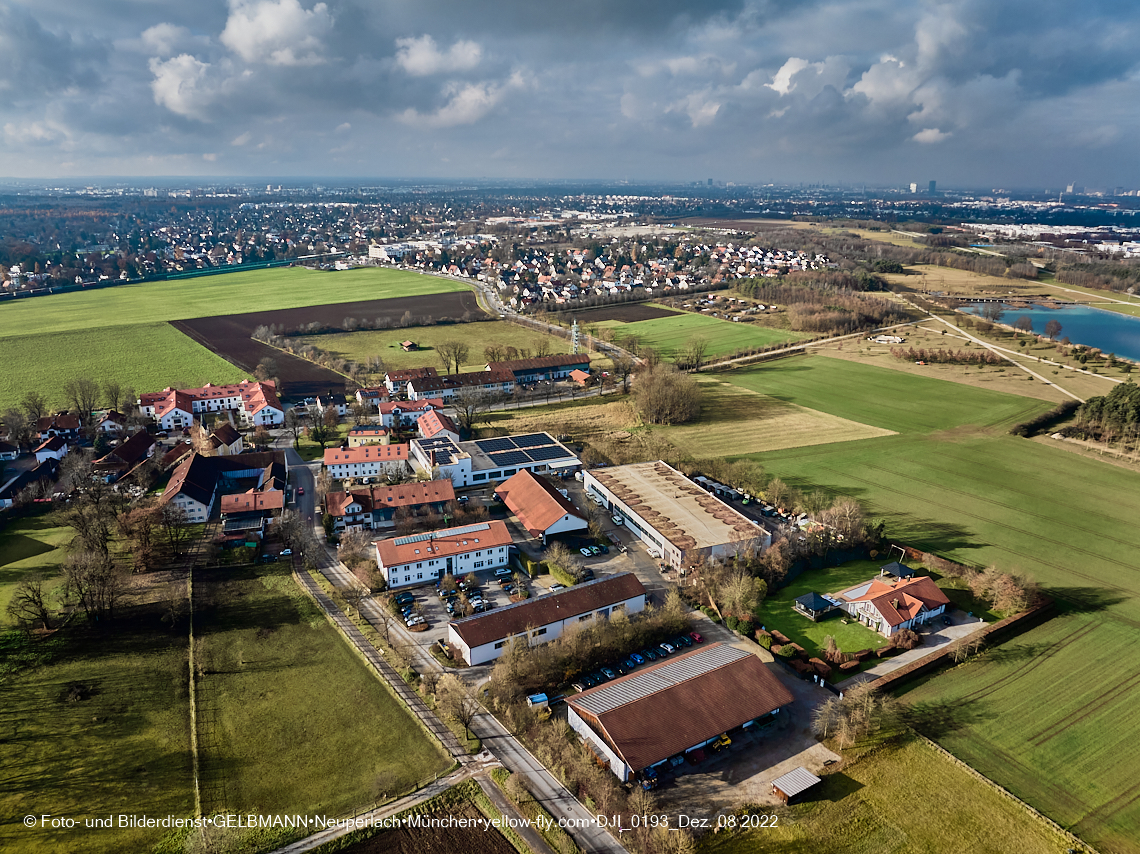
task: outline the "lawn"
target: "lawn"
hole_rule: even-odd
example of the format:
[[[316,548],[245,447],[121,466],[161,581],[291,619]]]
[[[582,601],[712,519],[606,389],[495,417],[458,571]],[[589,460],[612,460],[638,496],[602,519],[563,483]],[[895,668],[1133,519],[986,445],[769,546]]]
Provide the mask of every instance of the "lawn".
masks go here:
[[[221,811],[316,812],[334,815],[406,791],[452,763],[387,688],[367,669],[294,582],[285,563],[251,569],[232,569],[196,576],[196,633],[202,676],[197,687],[203,723],[200,729],[204,809]]]
[[[698,846],[699,854],[747,854],[764,851],[798,854],[956,854],[1053,854],[1069,847],[1064,838],[1029,813],[922,742],[916,740],[871,751],[827,777],[807,803],[781,809],[778,827],[752,830],[744,833],[705,835]]]
[[[670,359],[683,349],[689,338],[700,337],[708,341],[706,357],[726,355],[742,350],[801,340],[806,334],[745,323],[736,323],[696,313],[680,313],[674,316],[638,321],[632,323],[604,322],[613,331],[615,343],[636,334],[642,346],[652,346],[666,358]]]
[[[25,393],[35,390],[44,395],[53,406],[68,406],[63,390],[66,383],[74,378],[89,377],[101,383],[112,380],[140,392],[172,387],[194,387],[211,381],[216,384],[241,380],[249,375],[163,322],[88,328],[34,335],[12,334],[0,338],[0,362],[6,366],[0,374],[0,410],[16,406]],[[55,297],[34,298],[18,305],[0,307],[0,320],[8,310]]]
[[[4,680],[0,719],[0,810],[6,818],[0,825],[0,851],[34,854],[45,851],[94,852],[150,851],[163,834],[162,830],[119,828],[94,830],[83,827],[84,819],[123,814],[191,817],[194,805],[191,777],[186,634],[172,633],[161,621],[161,608],[155,607],[119,619],[102,631],[87,626],[80,617],[74,626],[35,646],[40,663]],[[46,814],[78,820],[79,828],[53,830],[23,827],[21,816]],[[4,636],[4,658],[14,653],[21,636],[13,632]],[[69,699],[69,686],[82,685],[85,689]]]
[[[6,610],[16,586],[22,578],[32,574],[39,574],[49,581],[49,589],[57,586],[63,556],[62,547],[75,533],[69,528],[54,526],[46,516],[32,516],[14,520],[8,523],[0,534],[0,624],[8,625],[9,621]]]
[[[834,637],[840,649],[846,652],[856,652],[868,648],[875,649],[886,645],[888,641],[885,637],[853,620],[842,621],[846,615],[836,612],[816,623],[793,610],[794,599],[809,592],[836,593],[860,583],[877,577],[881,566],[889,562],[886,558],[878,561],[852,561],[841,566],[807,570],[783,588],[771,592],[756,611],[758,624],[769,630],[775,628],[814,655],[825,649],[825,638],[830,635]]]
[[[126,325],[367,300],[469,290],[467,286],[449,279],[402,271],[377,268],[360,268],[347,271],[326,272],[297,267],[238,272],[169,282],[146,282],[88,291],[16,300],[0,305],[0,337],[80,330],[101,326]]]
[[[865,423],[895,429],[900,435],[748,455],[793,486],[858,497],[873,518],[885,520],[888,535],[915,547],[979,566],[991,565],[1035,578],[1072,613],[997,647],[986,673],[970,677],[972,665],[930,680],[922,696],[952,708],[966,698],[972,713],[957,721],[953,734],[929,730],[981,771],[1063,823],[1075,822],[1089,841],[1107,851],[1140,852],[1140,791],[1127,776],[1140,760],[1140,676],[1131,640],[1140,621],[1140,577],[1135,573],[1140,546],[1140,481],[1134,472],[1006,434],[1007,426],[1049,405],[1045,402],[819,356],[786,360],[722,376],[796,404]],[[1031,739],[1055,724],[1067,711],[1070,727],[1053,738]]]
[[[534,350],[546,343],[551,353],[568,353],[571,347],[568,340],[503,321],[496,320],[469,324],[411,327],[400,329],[304,336],[297,339],[352,361],[365,362],[372,356],[380,356],[390,371],[427,365],[443,371],[434,348],[441,342],[451,340],[465,341],[470,347],[468,363],[463,367],[464,371],[482,370],[486,362],[484,348],[494,345]],[[608,369],[612,362],[595,352],[590,358],[596,369]],[[414,340],[419,347],[416,351],[404,352],[399,343],[405,340]]]

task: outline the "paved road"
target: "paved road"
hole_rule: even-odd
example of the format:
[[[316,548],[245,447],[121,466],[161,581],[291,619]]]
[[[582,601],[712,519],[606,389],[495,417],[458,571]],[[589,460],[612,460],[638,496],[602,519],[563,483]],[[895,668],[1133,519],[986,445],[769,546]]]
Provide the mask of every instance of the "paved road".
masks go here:
[[[518,822],[514,828],[535,854],[555,854],[535,828],[524,825],[526,819],[512,802],[508,800],[496,784],[485,775],[479,775],[476,779],[483,791],[499,811],[506,817]]]

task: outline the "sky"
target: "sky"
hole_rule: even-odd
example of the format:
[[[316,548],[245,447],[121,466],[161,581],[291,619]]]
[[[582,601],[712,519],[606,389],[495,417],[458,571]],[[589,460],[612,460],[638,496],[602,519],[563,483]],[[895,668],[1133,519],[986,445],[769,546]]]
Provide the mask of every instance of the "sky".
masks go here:
[[[23,178],[98,176],[302,176],[629,180],[634,181],[833,182],[890,186],[935,179],[944,187],[1140,187],[1140,3],[1038,0],[584,0],[194,0],[0,0],[0,176]]]

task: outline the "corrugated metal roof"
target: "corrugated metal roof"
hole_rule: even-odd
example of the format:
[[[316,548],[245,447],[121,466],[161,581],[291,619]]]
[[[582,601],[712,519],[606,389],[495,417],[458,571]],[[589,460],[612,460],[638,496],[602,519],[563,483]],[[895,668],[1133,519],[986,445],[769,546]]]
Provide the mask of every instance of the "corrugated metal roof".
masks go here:
[[[612,684],[602,686],[592,691],[574,698],[576,704],[593,713],[599,715],[669,688],[737,660],[750,657],[750,653],[727,645],[716,645],[708,647],[677,660],[669,662]]]
[[[773,785],[789,797],[793,797],[820,783],[822,779],[812,774],[802,767],[798,767],[774,780]]]

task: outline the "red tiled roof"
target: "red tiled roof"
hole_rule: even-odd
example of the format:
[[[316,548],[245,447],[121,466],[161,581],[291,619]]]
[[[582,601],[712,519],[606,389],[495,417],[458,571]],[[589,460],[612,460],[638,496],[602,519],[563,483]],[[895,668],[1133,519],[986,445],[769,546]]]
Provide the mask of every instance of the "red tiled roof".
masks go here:
[[[325,466],[378,461],[399,461],[408,459],[408,444],[403,443],[384,445],[367,445],[354,448],[339,448],[325,449],[323,460]]]
[[[435,531],[433,538],[420,540],[409,537],[400,537],[382,540],[376,543],[377,553],[384,567],[456,555],[463,553],[509,545],[513,541],[505,523],[499,520],[493,520],[485,523],[487,529],[460,534],[453,532],[467,530],[472,526],[466,526]]]
[[[940,606],[949,605],[949,600],[932,579],[926,576],[902,580],[894,584],[878,579],[873,580],[864,594],[856,597],[843,597],[849,601],[867,601],[875,607],[890,626],[897,626],[914,618],[924,609],[932,610]]]
[[[716,657],[717,643],[710,643],[570,698],[567,704],[592,725],[636,772],[792,702],[794,697],[774,673],[756,656],[747,654],[660,690],[640,696],[633,690],[634,699],[596,715],[580,704],[582,700],[618,685],[645,678],[646,674],[672,666],[681,661],[699,656]]]
[[[55,435],[46,440],[34,449],[33,453],[38,453],[42,451],[47,451],[51,452],[58,451],[67,446],[66,440],[57,435]]]
[[[262,492],[251,490],[244,493],[221,496],[221,514],[228,514],[246,512],[265,512],[283,509],[285,496],[283,491],[277,490]]]
[[[457,437],[460,431],[451,418],[439,411],[431,410],[418,419],[417,426],[421,436],[426,439],[445,431],[453,432]]]
[[[383,402],[379,404],[378,410],[380,414],[390,414],[397,411],[403,413],[422,411],[424,412],[436,409],[443,408],[444,404],[443,400],[439,398],[431,398],[415,401]]]
[[[529,628],[551,624],[645,594],[645,588],[633,573],[626,572],[571,587],[565,590],[531,599],[483,614],[453,621],[450,625],[471,649],[524,632]]]
[[[378,486],[352,490],[348,492],[328,493],[325,500],[327,512],[333,516],[344,516],[347,505],[355,501],[360,504],[363,512],[370,512],[376,508],[385,507],[395,508],[406,506],[417,506],[434,503],[446,503],[454,500],[455,496],[453,484],[450,479],[409,483],[390,486]]]
[[[540,538],[549,528],[568,514],[585,522],[582,513],[566,498],[544,479],[536,476],[524,469],[496,487],[495,492],[532,536]]]
[[[193,412],[193,402],[240,397],[242,408],[253,415],[267,406],[282,410],[274,381],[254,381],[244,380],[239,384],[216,386],[209,384],[200,388],[183,389],[177,390],[170,388],[165,389],[161,392],[142,394],[139,399],[141,406],[154,406],[156,417],[161,418],[176,408],[189,413]]]
[[[54,416],[49,416],[41,417],[37,422],[37,431],[43,433],[53,429],[59,431],[76,431],[80,429],[80,420],[78,416],[70,414],[61,414]]]

